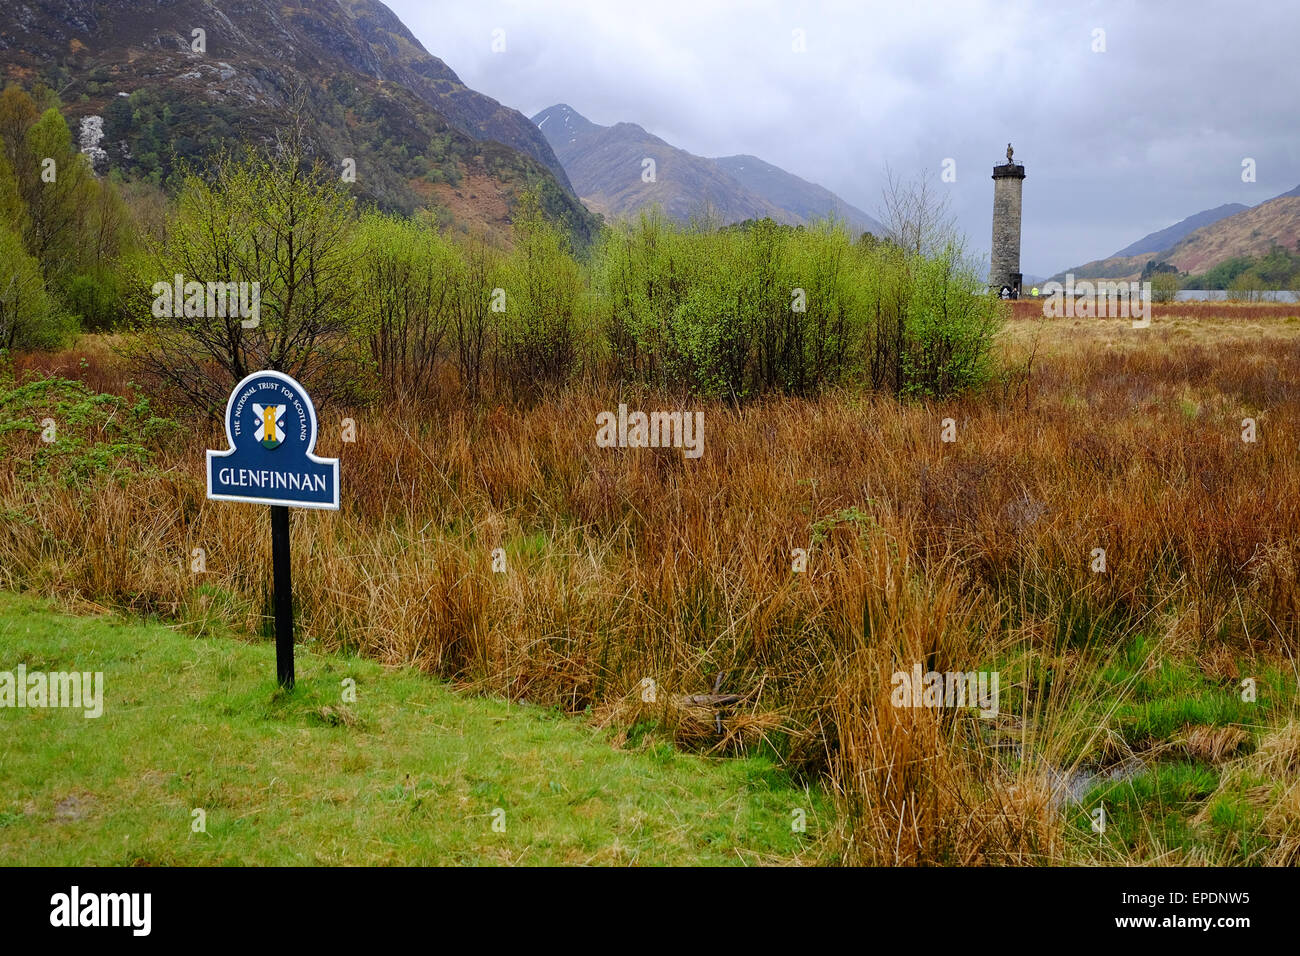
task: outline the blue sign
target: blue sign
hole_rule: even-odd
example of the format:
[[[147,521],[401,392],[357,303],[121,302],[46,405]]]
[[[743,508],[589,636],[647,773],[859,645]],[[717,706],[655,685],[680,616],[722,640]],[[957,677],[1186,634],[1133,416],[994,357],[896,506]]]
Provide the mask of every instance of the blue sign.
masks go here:
[[[235,386],[228,402],[225,419],[228,451],[207,450],[207,497],[212,499],[335,510],[339,508],[338,460],[319,458],[312,454],[318,433],[314,408],[306,390],[289,375],[269,370],[251,373]]]

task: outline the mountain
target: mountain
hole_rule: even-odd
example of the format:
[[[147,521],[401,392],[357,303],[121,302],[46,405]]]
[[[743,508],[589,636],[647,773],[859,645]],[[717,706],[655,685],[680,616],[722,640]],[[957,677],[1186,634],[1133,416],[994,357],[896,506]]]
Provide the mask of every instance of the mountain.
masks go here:
[[[1190,234],[1163,256],[1182,272],[1193,273],[1202,272],[1230,258],[1241,256],[1263,256],[1275,244],[1295,250],[1300,239],[1300,193],[1292,191]]]
[[[428,53],[392,12],[376,0],[179,0],[143,4],[136,0],[29,0],[0,7],[0,67],[6,80],[58,90],[72,122],[91,121],[89,147],[100,173],[110,169],[164,183],[171,181],[181,163],[196,163],[213,150],[246,142],[270,144],[279,130],[297,122],[310,146],[337,169],[347,158],[355,161],[357,192],[385,207],[406,211],[431,206],[442,220],[504,229],[521,190],[535,188],[547,213],[567,226],[579,243],[590,241],[599,223],[583,208],[546,138],[521,114],[466,86],[444,62]]]
[[[477,139],[497,141],[525,153],[547,167],[566,190],[573,191],[563,168],[545,138],[531,121],[521,113],[465,86],[443,61],[430,55],[392,12],[376,0],[339,0],[352,13],[359,33],[378,56],[376,75],[381,79],[399,83],[416,93],[427,104],[438,110],[458,129]]]
[[[1250,208],[1241,203],[1230,203],[1190,216],[1171,226],[1148,235],[1113,254],[1110,258],[1119,258],[1163,252],[1173,246],[1190,233],[1202,227]]]
[[[856,232],[869,231],[882,236],[885,229],[880,222],[862,210],[846,202],[832,192],[751,155],[738,155],[714,159],[721,168],[746,188],[805,221],[824,219],[832,215],[845,220],[851,229]]]
[[[581,198],[591,209],[613,220],[658,203],[669,217],[682,222],[707,211],[725,223],[765,217],[794,226],[833,214],[846,220],[852,230],[884,234],[880,222],[820,186],[808,182],[758,158],[746,154],[713,159],[701,157],[667,143],[636,124],[624,122],[609,126],[596,125],[566,104],[553,105],[532,118],[550,144]],[[653,179],[648,176],[647,158],[654,160]]]
[[[561,103],[533,116],[533,121],[548,140],[580,196],[589,208],[613,220],[654,203],[660,204],[668,216],[682,222],[708,209],[725,223],[767,216],[782,222],[794,222],[789,214],[739,184],[712,161],[674,147],[634,123],[621,123],[608,127],[596,125]],[[653,169],[645,162],[653,159]]]
[[[1189,232],[1165,248],[1125,255],[1120,254],[1067,269],[1052,278],[1062,281],[1067,271],[1079,279],[1105,278],[1121,280],[1138,279],[1148,261],[1155,260],[1170,263],[1182,273],[1200,273],[1234,257],[1264,256],[1275,243],[1294,250],[1300,240],[1300,186],[1278,196],[1252,207],[1245,207],[1228,215],[1214,218]],[[1193,216],[1164,232],[1170,232],[1199,217],[1208,217],[1230,206],[1223,206]],[[1154,243],[1146,241],[1162,234],[1157,232],[1120,252]]]

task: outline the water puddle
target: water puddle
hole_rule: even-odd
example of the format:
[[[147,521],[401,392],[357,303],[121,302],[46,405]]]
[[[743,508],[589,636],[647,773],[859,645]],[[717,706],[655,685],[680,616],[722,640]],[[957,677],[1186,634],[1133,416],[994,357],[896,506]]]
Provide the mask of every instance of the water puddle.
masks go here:
[[[1070,771],[1061,771],[1048,767],[1048,773],[1052,788],[1052,806],[1059,806],[1064,803],[1081,804],[1089,791],[1097,784],[1123,781],[1133,779],[1145,773],[1149,769],[1141,760],[1132,758],[1109,768],[1098,770],[1080,768]]]

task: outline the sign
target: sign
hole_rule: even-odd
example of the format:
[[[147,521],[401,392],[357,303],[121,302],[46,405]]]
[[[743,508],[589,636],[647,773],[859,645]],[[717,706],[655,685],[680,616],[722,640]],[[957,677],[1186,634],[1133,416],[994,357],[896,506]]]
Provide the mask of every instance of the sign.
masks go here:
[[[207,497],[218,500],[239,501],[269,505],[339,510],[338,460],[318,458],[313,453],[317,435],[317,423],[313,405],[304,388],[289,375],[267,369],[248,375],[234,387],[228,402],[225,419],[228,451],[207,451]]]
[[[293,615],[291,573],[289,507],[339,510],[339,461],[313,455],[317,434],[317,423],[313,404],[304,388],[293,378],[279,371],[265,370],[250,374],[236,385],[228,401],[225,419],[228,449],[224,451],[207,450],[207,498],[269,505],[271,518],[273,602],[277,658],[277,677],[282,687],[294,686]]]

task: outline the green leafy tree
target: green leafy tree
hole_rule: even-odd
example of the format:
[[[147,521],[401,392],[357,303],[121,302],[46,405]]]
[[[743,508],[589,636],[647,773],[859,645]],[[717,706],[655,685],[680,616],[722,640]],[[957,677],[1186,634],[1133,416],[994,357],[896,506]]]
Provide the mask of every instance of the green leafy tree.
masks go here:
[[[1254,271],[1247,270],[1235,277],[1228,285],[1228,300],[1249,303],[1260,301],[1265,290],[1265,284]]]
[[[22,233],[25,247],[41,267],[49,293],[57,298],[62,309],[94,329],[111,326],[124,315],[125,284],[121,266],[123,258],[134,243],[135,228],[113,181],[95,179],[84,156],[73,147],[71,134],[56,105],[40,113],[32,97],[16,85],[0,92],[0,217]],[[53,101],[53,95],[46,93],[42,99]]]
[[[19,171],[28,218],[26,246],[43,266],[47,277],[57,284],[65,276],[76,272],[89,251],[83,242],[88,211],[95,200],[96,184],[87,159],[73,148],[70,130],[58,110],[50,107],[27,132],[26,167]]]
[[[365,278],[364,293],[357,296],[357,316],[361,331],[368,337],[371,354],[388,393],[428,395],[434,386],[438,360],[442,357],[452,321],[453,301],[457,293],[458,258],[455,249],[426,221],[375,214],[363,217],[357,234],[359,267]]]
[[[495,361],[498,378],[519,395],[565,382],[580,364],[585,350],[581,279],[579,269],[570,252],[568,239],[562,229],[545,219],[535,196],[526,193],[517,207],[515,217],[516,241],[506,263],[505,309],[500,314]]]
[[[20,194],[19,184],[9,158],[9,152],[3,139],[0,137],[0,222],[11,226],[21,234],[26,228],[26,209]]]
[[[1176,272],[1169,272],[1161,271],[1155,273],[1150,279],[1152,290],[1152,298],[1154,302],[1165,303],[1174,301],[1181,288],[1181,280]]]
[[[31,159],[27,135],[28,131],[35,123],[40,114],[31,96],[16,84],[10,84],[0,94],[0,151],[4,156],[9,169],[22,176],[24,184],[34,171],[35,165]],[[24,190],[30,187],[23,185]]]
[[[55,348],[64,345],[76,328],[47,292],[44,277],[38,263],[26,250],[16,229],[11,224],[0,222],[0,350]]]
[[[355,223],[353,201],[337,177],[320,165],[308,166],[293,142],[274,152],[218,157],[206,178],[191,172],[184,181],[173,222],[164,240],[136,267],[136,309],[142,332],[129,352],[142,370],[171,385],[197,407],[218,415],[234,382],[255,370],[274,369],[293,375],[323,399],[358,397],[365,391],[368,365],[354,322],[353,307],[365,278],[354,274],[358,250],[350,235]],[[177,277],[218,291],[194,303],[175,303],[166,288]],[[258,306],[251,317],[236,307],[230,283],[239,284],[239,301]]]

